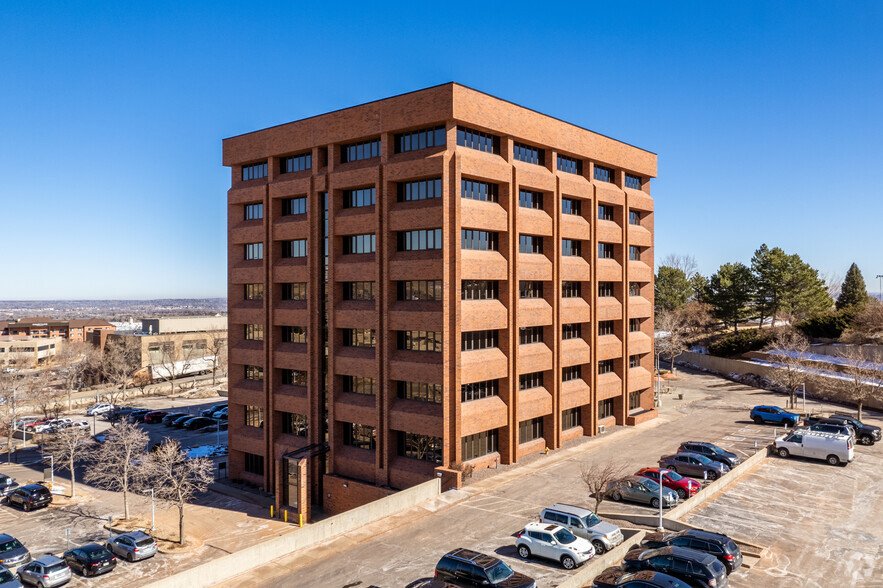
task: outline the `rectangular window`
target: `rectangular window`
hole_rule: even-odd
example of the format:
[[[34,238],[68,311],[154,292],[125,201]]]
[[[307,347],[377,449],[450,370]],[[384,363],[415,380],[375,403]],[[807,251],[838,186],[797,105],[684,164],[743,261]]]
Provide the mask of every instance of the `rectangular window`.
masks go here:
[[[347,446],[356,447],[362,449],[372,450],[376,449],[376,438],[375,427],[353,423],[347,423],[343,423],[343,444]]]
[[[523,421],[519,423],[519,443],[523,443],[535,440],[541,438],[543,435],[543,417],[538,417],[530,420]]]
[[[581,379],[581,365],[575,365],[562,368],[562,381],[570,381],[574,380]]]
[[[543,326],[533,326],[531,327],[523,327],[519,328],[519,344],[521,345],[537,343],[543,342]]]
[[[409,351],[436,352],[442,352],[442,332],[424,331],[398,331],[398,349]]]
[[[295,326],[281,326],[282,342],[295,343],[307,343],[307,327]]]
[[[247,365],[245,367],[245,379],[250,380],[261,381],[264,379],[263,368],[259,366]]]
[[[359,281],[357,282],[343,282],[343,299],[346,300],[371,301],[375,300],[375,281]]]
[[[244,452],[244,470],[248,473],[263,476],[264,474],[264,460],[263,456]]]
[[[632,210],[629,213],[629,223],[632,225],[641,225],[641,212]]]
[[[470,331],[461,333],[461,350],[466,351],[493,348],[498,346],[498,330],[485,330],[483,331]]]
[[[541,209],[543,208],[543,192],[524,190],[519,190],[519,206],[524,208]]]
[[[629,282],[629,296],[641,296],[641,284],[638,282]]]
[[[543,372],[532,372],[534,373],[521,374],[519,377],[519,390],[525,390],[542,387],[544,386],[544,381]]]
[[[606,320],[604,321],[599,321],[598,326],[598,336],[610,335],[614,335],[614,320]]]
[[[263,283],[256,283],[254,284],[244,284],[244,300],[263,300]]]
[[[374,329],[360,329],[342,329],[343,338],[342,345],[352,347],[363,347],[372,348],[376,346],[376,333]]]
[[[545,165],[545,152],[543,149],[527,145],[519,142],[515,142],[514,145],[513,155],[514,159],[521,161],[538,165]]]
[[[431,229],[404,231],[398,231],[398,251],[404,251],[437,250],[442,248],[442,230],[440,229]]]
[[[570,198],[562,198],[562,208],[561,210],[562,214],[572,215],[579,216],[581,213],[581,202],[578,200]]]
[[[640,360],[641,356],[639,355],[630,355],[629,358],[629,368],[635,368],[640,367]]]
[[[562,324],[562,340],[574,339],[582,337],[581,324],[579,323],[571,323],[567,324]]]
[[[307,386],[307,371],[302,370],[281,369],[281,381],[283,385],[302,386]]]
[[[475,300],[498,299],[498,280],[461,280],[461,300]]]
[[[403,301],[441,301],[443,296],[442,280],[412,280],[410,281],[399,281],[397,286],[398,292],[398,300]]]
[[[577,281],[566,281],[562,283],[562,298],[572,298],[581,297],[581,282]]]
[[[356,143],[341,145],[341,163],[345,163],[373,158],[380,157],[380,152],[381,146],[379,138]]]
[[[598,205],[598,220],[614,221],[614,210],[613,206],[600,204],[602,205]]]
[[[280,159],[280,174],[303,171],[311,169],[311,153],[282,157]]]
[[[494,396],[498,396],[499,392],[499,380],[490,380],[465,384],[461,384],[461,402],[467,402]]]
[[[376,239],[374,234],[363,234],[359,235],[351,235],[343,237],[343,254],[359,254],[374,253],[376,246]]]
[[[626,173],[625,176],[625,187],[640,190],[642,189],[642,179],[641,177]]]
[[[536,254],[543,254],[543,238],[539,236],[520,234],[519,237],[519,253]]]
[[[244,338],[248,340],[263,341],[263,325],[259,324],[245,324],[244,327]]]
[[[522,299],[536,299],[543,298],[543,281],[519,281],[519,297]]]
[[[604,182],[613,183],[615,178],[613,169],[601,166],[596,164],[594,167],[594,179],[600,181]]]
[[[463,437],[461,445],[461,450],[462,461],[466,461],[487,455],[496,452],[498,448],[498,429],[487,431]]]
[[[432,384],[416,382],[397,381],[397,394],[398,398],[402,399],[441,404],[443,400],[443,387],[439,384]]]
[[[641,248],[637,246],[629,245],[629,259],[633,261],[641,261]]]
[[[581,426],[582,425],[581,418],[581,409],[578,407],[576,408],[569,409],[562,411],[562,431],[564,431]]]
[[[281,299],[284,301],[306,300],[307,292],[307,282],[297,282],[295,283],[285,283],[281,284]]]
[[[245,260],[259,260],[263,259],[263,243],[250,243],[244,245],[245,255]]]
[[[629,393],[629,410],[634,410],[640,408],[640,404],[641,392],[639,391],[634,391]]]
[[[258,406],[245,405],[244,422],[245,426],[260,428],[263,428],[263,408]]]
[[[614,259],[614,244],[608,243],[598,243],[598,257],[602,259]]]
[[[263,162],[242,166],[242,181],[264,178],[267,174],[268,170],[266,161]]]
[[[306,257],[307,253],[307,239],[296,239],[298,240],[282,241],[282,258],[297,258]]]
[[[399,431],[397,434],[397,456],[425,461],[436,464],[442,464],[443,450],[442,440],[439,438],[420,434],[403,432]]]
[[[558,153],[557,158],[557,170],[580,175],[582,174],[582,160],[565,156]]]
[[[572,239],[562,239],[562,256],[574,256],[578,257],[581,256],[581,241]]]
[[[629,318],[629,332],[639,332],[641,329],[641,319],[637,318]]]
[[[399,202],[429,199],[442,197],[442,178],[435,178],[433,179],[420,180],[405,182],[401,182],[397,184],[397,198]]]
[[[432,128],[419,130],[395,135],[395,153],[400,153],[418,150],[433,147],[445,146],[446,142],[446,133],[444,125]]]
[[[498,233],[473,229],[461,229],[461,249],[470,250],[481,250],[498,251]]]
[[[481,201],[498,202],[499,188],[498,184],[468,179],[461,179],[461,198],[472,199]]]
[[[375,395],[375,379],[370,377],[354,376],[344,375],[346,376],[341,376],[342,388],[344,392],[366,395]]]
[[[245,213],[244,220],[255,220],[263,218],[263,203],[257,203],[255,204],[251,204],[245,205],[244,209]]]
[[[603,400],[598,402],[598,418],[601,419],[614,416],[614,398]]]
[[[343,208],[352,208],[374,206],[375,204],[375,188],[372,187],[364,188],[343,190]]]
[[[457,144],[466,147],[477,150],[496,154],[500,154],[500,138],[494,135],[458,126],[457,129]]]
[[[603,374],[612,373],[614,372],[614,360],[609,359],[607,360],[602,360],[598,362],[598,373],[599,375]]]
[[[307,210],[307,197],[293,197],[291,198],[286,198],[281,200],[281,215],[286,216],[306,214]]]
[[[307,418],[305,415],[295,413],[281,412],[282,424],[282,433],[302,437],[306,437],[308,433]]]

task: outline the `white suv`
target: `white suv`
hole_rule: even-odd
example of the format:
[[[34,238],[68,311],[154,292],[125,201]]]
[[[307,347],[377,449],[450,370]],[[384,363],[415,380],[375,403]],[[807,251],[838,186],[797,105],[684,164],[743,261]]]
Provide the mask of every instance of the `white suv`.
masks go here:
[[[566,528],[552,524],[536,522],[531,522],[526,525],[524,530],[518,533],[516,541],[516,547],[519,555],[526,559],[533,556],[559,561],[565,569],[573,569],[594,557],[595,553],[593,546],[588,540],[577,537]]]
[[[98,403],[86,410],[86,415],[90,416],[107,413],[114,409],[114,405],[111,403]]]

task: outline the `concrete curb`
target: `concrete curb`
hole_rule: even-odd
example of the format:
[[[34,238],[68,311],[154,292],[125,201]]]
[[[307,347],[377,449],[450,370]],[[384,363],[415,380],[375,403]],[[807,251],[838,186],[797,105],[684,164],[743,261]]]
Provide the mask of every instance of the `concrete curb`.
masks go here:
[[[557,585],[557,588],[580,588],[591,585],[593,579],[605,569],[611,566],[617,565],[628,552],[636,546],[638,546],[648,531],[642,530],[635,530],[634,534],[624,539],[622,544],[600,556],[594,558],[585,564],[573,575],[563,582]]]

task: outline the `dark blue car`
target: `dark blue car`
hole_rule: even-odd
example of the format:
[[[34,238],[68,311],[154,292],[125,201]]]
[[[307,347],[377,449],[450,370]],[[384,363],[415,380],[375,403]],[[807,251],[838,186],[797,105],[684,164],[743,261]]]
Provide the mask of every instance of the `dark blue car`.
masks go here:
[[[798,414],[788,412],[781,408],[774,406],[756,406],[750,411],[750,416],[753,421],[758,424],[768,423],[782,426],[793,427],[799,422],[800,418]]]

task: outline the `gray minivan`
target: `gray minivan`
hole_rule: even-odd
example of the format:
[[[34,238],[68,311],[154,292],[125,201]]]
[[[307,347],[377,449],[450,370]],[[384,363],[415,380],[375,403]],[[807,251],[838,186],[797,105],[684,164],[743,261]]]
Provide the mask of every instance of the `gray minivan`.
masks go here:
[[[568,529],[575,535],[590,541],[598,555],[610,550],[623,542],[623,536],[621,530],[615,525],[604,522],[594,513],[590,510],[576,506],[557,503],[544,509],[540,515],[540,522],[557,524]]]

